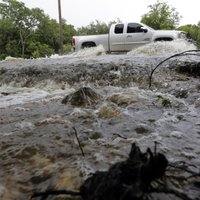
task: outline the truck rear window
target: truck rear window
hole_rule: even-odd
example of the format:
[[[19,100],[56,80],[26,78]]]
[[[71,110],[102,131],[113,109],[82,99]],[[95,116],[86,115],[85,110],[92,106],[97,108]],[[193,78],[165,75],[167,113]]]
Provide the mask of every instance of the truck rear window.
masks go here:
[[[123,33],[124,25],[125,24],[117,24],[115,27],[114,33],[117,34],[122,34]]]

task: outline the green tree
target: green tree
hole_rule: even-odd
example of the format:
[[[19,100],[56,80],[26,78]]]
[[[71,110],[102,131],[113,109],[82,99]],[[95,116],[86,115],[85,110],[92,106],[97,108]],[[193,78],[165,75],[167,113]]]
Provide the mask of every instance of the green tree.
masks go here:
[[[38,23],[38,19],[34,16],[37,12],[39,10],[35,9],[31,9],[27,8],[23,2],[19,2],[16,0],[2,0],[3,2],[4,3],[0,3],[0,13],[3,19],[8,19],[12,21],[19,35],[21,46],[22,53],[22,57],[24,57],[25,47],[26,41],[27,39],[30,35],[32,30],[36,27]]]
[[[36,58],[40,57],[44,57],[52,55],[54,52],[55,51],[46,44],[41,44],[40,42],[36,41],[30,41],[28,44],[27,49],[27,53],[28,51],[30,55],[31,53],[31,57]]]
[[[20,43],[19,42],[19,37],[20,36],[16,35],[16,30],[11,20],[7,19],[0,19],[0,59],[4,59],[7,56],[18,56],[21,54],[19,50]]]
[[[108,26],[105,22],[101,22],[97,20],[95,22],[91,22],[90,24],[86,26],[82,26],[81,28],[78,28],[77,33],[79,35],[90,35],[103,34],[108,33],[109,28]]]
[[[60,45],[59,44],[59,25],[55,19],[51,19],[47,16],[46,16],[42,18],[38,27],[35,31],[36,36],[37,34],[38,41],[40,41],[40,43],[44,43],[50,45],[48,46],[52,48],[56,51],[54,52],[59,52]],[[64,44],[68,45],[69,47],[71,44],[71,39],[74,34],[75,36],[76,31],[72,25],[68,25],[64,19],[63,20],[63,30]]]
[[[200,22],[196,25],[190,25],[192,24],[181,26],[177,29],[182,30],[188,32],[193,41],[195,41],[196,44],[199,49],[200,47]]]
[[[148,6],[150,10],[149,11],[148,13],[143,15],[141,21],[143,23],[155,29],[175,29],[179,22],[181,18],[181,17],[174,7],[169,6],[166,2],[163,2],[158,0],[155,4]]]
[[[72,37],[72,36],[76,34],[76,31],[73,25],[71,25],[67,24],[66,20],[63,19],[63,33],[64,39],[63,41],[65,46],[64,47],[64,52],[70,51],[68,50],[71,49]],[[68,48],[65,47],[67,46]]]
[[[37,37],[37,41],[39,41],[41,43],[47,44],[57,52],[58,52],[59,48],[59,25],[55,19],[50,19],[49,16],[46,16],[42,18],[36,30],[35,31],[35,36]]]
[[[82,28],[78,28],[77,33],[79,35],[89,35],[93,34],[91,35],[102,34],[107,34],[109,31],[109,27],[110,29],[111,24],[116,23],[118,23],[122,21],[119,19],[116,20],[118,21],[111,21],[107,24],[104,22],[103,22],[96,20],[95,22],[91,22],[89,25],[81,27]]]
[[[33,57],[47,56],[51,53],[57,53],[59,50],[59,25],[55,19],[50,19],[50,17],[44,13],[44,11],[38,8],[28,9],[30,8],[25,7],[25,4],[16,0],[2,0],[0,3],[0,58],[3,58],[9,55],[18,57],[20,56],[28,58]],[[71,38],[73,34],[74,36],[76,31],[72,25],[68,25],[63,18],[63,26],[64,42],[66,45],[66,51],[69,51],[71,44]],[[34,42],[37,45],[33,45]]]

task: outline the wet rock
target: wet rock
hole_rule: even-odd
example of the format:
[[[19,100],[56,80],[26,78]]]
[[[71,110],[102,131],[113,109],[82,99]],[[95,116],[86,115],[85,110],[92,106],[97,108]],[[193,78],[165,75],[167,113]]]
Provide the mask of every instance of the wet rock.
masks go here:
[[[72,105],[81,107],[82,106],[89,106],[95,104],[97,104],[102,98],[103,97],[99,94],[95,92],[95,91],[88,87],[83,87],[81,88],[75,92],[70,94],[65,97],[62,101],[63,104],[67,104],[70,103]]]
[[[80,181],[81,177],[78,177],[75,172],[70,172],[69,170],[65,170],[59,177],[57,183],[56,182],[55,188],[59,189],[60,188],[76,189],[78,189],[78,187],[81,181],[81,179]]]
[[[125,105],[130,105],[130,104],[138,102],[138,100],[132,96],[128,96],[119,94],[114,94],[106,99],[108,99],[108,100],[120,106],[124,105],[127,106]]]
[[[90,137],[90,139],[92,139],[96,140],[100,138],[103,138],[103,134],[100,132],[94,132]]]
[[[7,96],[11,94],[7,92],[1,92],[2,95]]]
[[[180,73],[181,73],[193,76],[195,77],[200,76],[200,62],[185,62],[183,63],[182,63],[175,68],[177,72],[178,71]]]
[[[45,181],[51,177],[49,176],[48,176],[40,172],[40,173],[37,174],[31,177],[30,182],[31,180],[31,183],[35,184],[39,184]]]
[[[122,117],[122,114],[118,107],[114,104],[108,103],[109,104],[104,104],[99,110],[98,114],[100,118],[118,118]]]
[[[136,133],[139,134],[144,134],[150,132],[149,128],[145,125],[141,124],[142,125],[138,125],[135,129]]]
[[[176,91],[175,97],[178,98],[187,98],[188,96],[188,91],[183,89],[178,90],[180,91]]]

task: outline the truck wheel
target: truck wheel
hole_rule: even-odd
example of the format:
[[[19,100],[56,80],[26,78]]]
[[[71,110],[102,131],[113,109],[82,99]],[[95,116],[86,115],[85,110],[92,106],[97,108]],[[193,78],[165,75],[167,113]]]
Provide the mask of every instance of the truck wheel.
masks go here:
[[[165,41],[172,41],[174,39],[170,38],[157,38],[157,40],[156,38],[154,42],[155,42],[162,41],[160,42]]]
[[[86,42],[82,44],[82,49],[87,48],[96,47],[96,44],[93,42]]]

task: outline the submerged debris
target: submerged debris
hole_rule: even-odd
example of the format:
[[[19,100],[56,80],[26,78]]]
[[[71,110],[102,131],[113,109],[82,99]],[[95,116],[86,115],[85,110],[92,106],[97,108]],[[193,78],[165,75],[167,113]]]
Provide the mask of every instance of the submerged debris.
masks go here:
[[[185,179],[177,175],[177,177],[173,174],[170,176],[165,174],[168,167],[178,169],[190,174],[190,176],[186,179],[190,179],[191,177],[200,176],[200,173],[194,173],[188,169],[184,162],[174,164],[170,163],[165,156],[161,153],[157,153],[156,146],[156,142],[155,144],[154,153],[148,148],[145,153],[142,153],[139,147],[134,143],[133,143],[128,159],[124,161],[112,165],[108,171],[98,171],[86,180],[80,187],[79,191],[61,190],[55,190],[51,189],[44,192],[34,193],[31,198],[41,197],[41,200],[45,199],[51,195],[63,195],[63,194],[81,198],[83,200],[147,200],[154,199],[153,195],[161,193],[164,194],[171,195],[180,199],[185,200],[200,199],[198,198],[191,198],[180,189],[169,188],[169,182],[171,179],[171,186],[177,181],[183,180]],[[193,186],[199,188],[199,181],[194,181]],[[168,178],[168,185],[166,183]]]
[[[200,53],[200,50],[196,50],[197,49],[193,50],[190,50],[175,54],[165,59],[158,64],[156,66],[151,72],[149,76],[149,88],[151,88],[152,82],[153,72],[154,74],[155,70],[165,62],[171,59],[176,57],[192,55],[193,56],[200,56],[199,51]],[[185,67],[185,65],[181,67],[180,67],[179,71],[182,72],[186,72],[192,74],[190,73],[197,74],[199,77],[199,62],[197,63],[190,63],[188,66],[188,63]]]
[[[182,63],[182,64],[175,67],[175,68],[177,72],[189,75],[196,77],[199,77],[200,75],[200,62],[186,62]]]
[[[75,92],[68,95],[62,100],[62,103],[65,104],[70,103],[71,105],[78,106],[89,106],[99,102],[102,98],[102,96],[95,92],[95,91],[88,87],[83,87],[81,88]]]
[[[106,103],[104,104],[99,108],[98,115],[100,118],[108,119],[113,118],[121,118],[122,116],[122,112],[120,110],[115,104],[111,103]]]
[[[148,148],[146,152],[142,153],[139,147],[134,143],[132,146],[128,159],[124,161],[114,164],[108,171],[102,172],[97,172],[94,174],[83,183],[80,188],[80,192],[67,191],[61,190],[58,191],[50,190],[40,193],[35,193],[32,198],[41,196],[41,199],[46,199],[49,195],[66,194],[73,195],[71,196],[77,195],[81,196],[83,200],[118,200],[143,199],[148,191],[149,186],[153,180],[160,178],[163,176],[168,165],[168,161],[164,155],[160,153],[153,155],[152,151]]]

